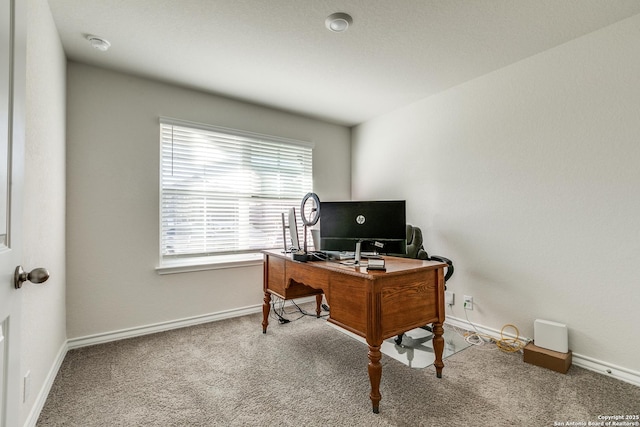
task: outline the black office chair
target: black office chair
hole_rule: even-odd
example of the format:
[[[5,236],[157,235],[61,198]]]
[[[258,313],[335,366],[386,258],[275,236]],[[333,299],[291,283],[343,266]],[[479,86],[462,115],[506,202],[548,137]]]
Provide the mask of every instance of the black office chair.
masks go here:
[[[446,271],[444,279],[445,283],[445,291],[446,289],[446,283],[453,274],[454,270],[453,262],[448,258],[436,255],[429,255],[424,248],[423,243],[423,236],[420,228],[407,224],[406,227],[406,234],[407,242],[406,257],[411,258],[436,261],[447,264]],[[395,340],[397,345],[401,345],[404,333],[397,336]],[[420,327],[432,333],[432,329],[430,325]]]

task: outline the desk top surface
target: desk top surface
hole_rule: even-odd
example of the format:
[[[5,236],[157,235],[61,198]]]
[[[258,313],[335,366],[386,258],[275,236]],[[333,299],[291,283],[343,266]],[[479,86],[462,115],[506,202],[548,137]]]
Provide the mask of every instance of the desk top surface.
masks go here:
[[[265,250],[261,251],[266,255],[273,256],[303,265],[308,265],[319,268],[343,272],[347,274],[353,274],[367,276],[390,275],[402,273],[412,270],[428,270],[446,267],[446,264],[436,261],[430,261],[407,258],[388,256],[381,256],[385,261],[385,266],[386,270],[368,270],[364,264],[360,265],[354,265],[352,260],[345,261],[329,260],[322,260],[302,262],[293,260],[292,254],[283,252],[282,250]]]

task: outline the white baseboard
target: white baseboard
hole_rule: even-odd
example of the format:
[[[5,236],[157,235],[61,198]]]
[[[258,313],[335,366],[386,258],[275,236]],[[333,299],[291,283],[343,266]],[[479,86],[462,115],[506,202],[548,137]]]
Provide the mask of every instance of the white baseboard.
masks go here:
[[[69,350],[129,338],[186,327],[252,314],[261,312],[263,303],[255,305],[208,314],[152,324],[85,336],[67,340]],[[297,303],[315,302],[315,296],[296,299]]]
[[[640,372],[635,371],[582,355],[578,354],[574,352],[572,356],[572,360],[575,365],[601,374],[615,378],[634,385],[640,387]]]
[[[594,372],[613,377],[636,386],[640,386],[640,372],[635,371],[573,352],[572,353],[572,364],[579,367],[590,370]],[[447,317],[445,323],[454,326],[470,331],[476,330],[481,333],[496,339],[501,339],[501,331],[483,326],[471,323],[466,320],[453,317]],[[512,338],[516,338],[511,332],[514,330],[510,328],[504,331],[503,335]],[[526,341],[532,341],[531,338],[519,337]]]
[[[259,312],[263,309],[261,304],[251,306],[218,312],[214,313],[158,323],[102,333],[90,335],[82,337],[74,338],[68,340],[68,349],[74,349],[129,338],[186,327],[242,316]]]
[[[45,378],[45,381],[39,392],[37,397],[25,422],[24,427],[35,427],[40,414],[44,406],[55,379],[68,350],[68,341],[65,341],[60,348],[50,370]]]

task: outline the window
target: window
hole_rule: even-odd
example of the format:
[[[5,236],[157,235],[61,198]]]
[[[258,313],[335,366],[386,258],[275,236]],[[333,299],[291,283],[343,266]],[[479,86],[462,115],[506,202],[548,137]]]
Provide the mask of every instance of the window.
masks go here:
[[[282,213],[299,205],[304,195],[312,190],[312,144],[240,131],[162,118],[160,122],[161,140],[161,259],[163,264],[178,259],[249,253],[283,246]]]

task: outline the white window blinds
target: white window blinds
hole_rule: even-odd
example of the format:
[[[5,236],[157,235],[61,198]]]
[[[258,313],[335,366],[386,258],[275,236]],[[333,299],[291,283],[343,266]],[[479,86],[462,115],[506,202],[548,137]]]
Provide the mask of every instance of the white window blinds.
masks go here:
[[[312,190],[312,144],[308,143],[162,118],[160,122],[161,138],[161,253],[162,259],[242,253],[283,246],[281,213],[298,206],[304,195]]]

